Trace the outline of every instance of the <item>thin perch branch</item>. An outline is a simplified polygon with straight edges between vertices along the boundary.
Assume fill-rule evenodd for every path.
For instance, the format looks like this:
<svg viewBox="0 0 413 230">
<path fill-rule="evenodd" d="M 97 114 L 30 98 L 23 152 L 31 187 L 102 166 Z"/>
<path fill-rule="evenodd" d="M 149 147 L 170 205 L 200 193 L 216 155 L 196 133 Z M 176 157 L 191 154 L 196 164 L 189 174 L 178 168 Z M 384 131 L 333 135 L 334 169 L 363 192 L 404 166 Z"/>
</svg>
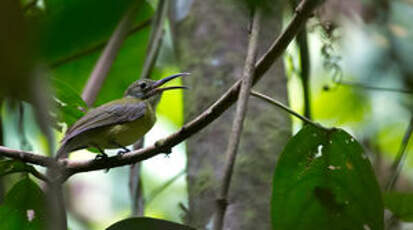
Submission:
<svg viewBox="0 0 413 230">
<path fill-rule="evenodd" d="M 137 10 L 138 2 L 141 1 L 136 1 L 135 5 L 130 8 L 120 22 L 111 37 L 99 59 L 84 89 L 82 94 L 82 98 L 89 107 L 92 106 L 103 83 L 114 61 L 123 42 L 126 37 L 130 27 L 135 17 Z"/>
<path fill-rule="evenodd" d="M 386 186 L 386 191 L 388 191 L 392 190 L 394 186 L 397 181 L 405 162 L 407 155 L 406 149 L 409 143 L 409 141 L 413 131 L 413 114 L 410 120 L 409 125 L 404 135 L 400 148 L 391 168 L 391 175 L 389 180 Z"/>
<path fill-rule="evenodd" d="M 256 8 L 253 13 L 252 25 L 246 60 L 245 62 L 243 76 L 237 104 L 236 112 L 232 127 L 232 131 L 230 135 L 226 153 L 226 162 L 224 168 L 224 172 L 221 183 L 221 186 L 217 200 L 216 210 L 216 214 L 214 218 L 214 230 L 223 230 L 224 219 L 228 202 L 228 193 L 235 163 L 241 135 L 243 127 L 243 124 L 246 113 L 250 91 L 251 88 L 255 70 L 255 63 L 257 54 L 259 31 L 260 31 L 261 15 L 261 8 Z"/>
</svg>

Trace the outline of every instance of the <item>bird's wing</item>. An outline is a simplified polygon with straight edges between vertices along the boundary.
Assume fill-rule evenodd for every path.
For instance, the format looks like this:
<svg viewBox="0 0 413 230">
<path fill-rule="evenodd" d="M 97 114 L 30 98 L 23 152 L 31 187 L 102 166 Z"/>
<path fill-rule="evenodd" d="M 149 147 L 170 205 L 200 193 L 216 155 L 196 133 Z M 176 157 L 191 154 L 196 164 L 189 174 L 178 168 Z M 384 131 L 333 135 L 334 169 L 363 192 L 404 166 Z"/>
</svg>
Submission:
<svg viewBox="0 0 413 230">
<path fill-rule="evenodd" d="M 64 137 L 62 143 L 72 138 L 77 135 L 89 130 L 106 126 L 118 124 L 135 120 L 143 116 L 147 110 L 147 106 L 145 102 L 135 103 L 137 102 L 121 102 L 119 103 L 114 102 L 105 104 L 96 108 L 91 110 L 76 122 L 73 126 L 69 128 Z"/>
</svg>

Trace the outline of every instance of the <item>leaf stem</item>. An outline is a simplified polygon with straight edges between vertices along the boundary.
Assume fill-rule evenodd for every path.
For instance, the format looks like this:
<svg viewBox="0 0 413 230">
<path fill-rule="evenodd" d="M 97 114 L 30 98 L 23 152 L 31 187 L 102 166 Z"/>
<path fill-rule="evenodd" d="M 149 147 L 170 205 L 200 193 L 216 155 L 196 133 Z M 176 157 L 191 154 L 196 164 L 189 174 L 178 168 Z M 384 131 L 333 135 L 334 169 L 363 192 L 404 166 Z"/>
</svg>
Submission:
<svg viewBox="0 0 413 230">
<path fill-rule="evenodd" d="M 412 115 L 407 129 L 402 140 L 399 150 L 395 159 L 391 167 L 391 175 L 389 180 L 386 186 L 386 191 L 389 191 L 393 189 L 398 179 L 405 162 L 407 156 L 407 152 L 406 149 L 409 143 L 409 141 L 413 131 L 413 115 Z"/>
<path fill-rule="evenodd" d="M 287 106 L 276 100 L 268 96 L 252 90 L 251 92 L 251 96 L 252 95 L 263 100 L 280 108 L 290 114 L 298 118 L 304 122 L 304 123 L 311 124 L 311 125 L 319 127 L 320 125 L 314 122 L 308 118 L 299 114 Z"/>
</svg>

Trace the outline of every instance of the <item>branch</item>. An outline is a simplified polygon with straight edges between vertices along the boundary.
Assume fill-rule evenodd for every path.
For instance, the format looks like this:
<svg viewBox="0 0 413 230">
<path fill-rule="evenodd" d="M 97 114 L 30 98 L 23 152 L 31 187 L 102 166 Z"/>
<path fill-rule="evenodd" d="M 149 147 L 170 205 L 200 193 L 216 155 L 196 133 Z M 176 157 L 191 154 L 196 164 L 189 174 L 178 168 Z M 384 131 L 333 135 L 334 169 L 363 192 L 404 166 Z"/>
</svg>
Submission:
<svg viewBox="0 0 413 230">
<path fill-rule="evenodd" d="M 164 23 L 169 7 L 169 2 L 171 1 L 165 0 L 160 0 L 157 7 L 156 14 L 155 18 L 153 22 L 151 35 L 150 37 L 146 59 L 141 73 L 140 79 L 149 78 L 151 74 L 157 59 L 162 42 L 162 39 L 164 34 L 163 27 Z"/>
<path fill-rule="evenodd" d="M 270 97 L 260 93 L 252 90 L 251 92 L 251 96 L 252 95 L 263 100 L 280 108 L 290 114 L 302 120 L 304 123 L 311 124 L 311 125 L 319 127 L 320 125 L 314 122 L 306 117 L 301 115 L 293 110 L 287 106 L 276 100 Z"/>
<path fill-rule="evenodd" d="M 84 89 L 82 94 L 82 98 L 89 107 L 92 106 L 103 83 L 113 63 L 124 40 L 135 17 L 137 10 L 137 3 L 141 1 L 136 1 L 132 7 L 128 10 L 118 25 L 111 37 L 99 59 Z"/>
<path fill-rule="evenodd" d="M 148 147 L 127 153 L 121 156 L 110 157 L 106 160 L 102 160 L 98 161 L 94 160 L 74 161 L 62 160 L 60 164 L 67 164 L 67 178 L 76 173 L 115 167 L 119 167 L 125 165 L 134 163 L 148 159 L 160 153 L 165 150 L 170 149 L 205 127 L 217 118 L 223 113 L 237 100 L 240 88 L 241 80 L 239 80 L 212 105 L 196 118 L 186 124 L 178 131 Z M 260 79 L 276 60 L 282 54 L 296 34 L 298 33 L 301 27 L 312 14 L 313 10 L 319 5 L 312 0 L 303 0 L 296 12 L 292 20 L 285 30 L 275 41 L 268 50 L 257 63 L 254 74 L 253 85 L 260 80 Z"/>
<path fill-rule="evenodd" d="M 11 149 L 3 146 L 0 146 L 0 155 L 14 159 L 17 159 L 27 163 L 31 163 L 33 164 L 47 167 L 51 165 L 56 162 L 52 159 L 52 158 L 37 154 L 36 154 L 29 152 L 18 150 Z"/>
<path fill-rule="evenodd" d="M 216 211 L 216 215 L 214 218 L 214 230 L 223 230 L 224 219 L 228 202 L 228 193 L 232 176 L 242 131 L 248 103 L 248 100 L 252 84 L 255 68 L 255 64 L 257 53 L 258 41 L 261 19 L 261 9 L 258 8 L 253 10 L 253 14 L 252 25 L 246 60 L 245 63 L 242 81 L 234 120 L 232 126 L 232 131 L 230 135 L 226 153 L 226 162 L 224 168 L 224 172 L 221 183 L 221 186 L 217 200 Z"/>
<path fill-rule="evenodd" d="M 88 55 L 97 51 L 105 47 L 105 45 L 109 42 L 105 40 L 91 47 L 86 49 L 67 57 L 58 60 L 50 65 L 51 68 L 56 68 L 82 57 Z M 138 31 L 145 28 L 150 25 L 150 23 L 152 20 L 152 18 L 149 18 L 138 24 L 128 31 L 127 37 L 131 35 L 132 35 Z"/>
<path fill-rule="evenodd" d="M 407 158 L 407 153 L 406 149 L 413 131 L 413 114 L 412 116 L 409 125 L 404 135 L 400 148 L 396 157 L 391 167 L 391 175 L 389 180 L 386 186 L 386 191 L 388 191 L 392 190 L 394 186 L 397 181 L 405 162 L 406 156 Z"/>
</svg>

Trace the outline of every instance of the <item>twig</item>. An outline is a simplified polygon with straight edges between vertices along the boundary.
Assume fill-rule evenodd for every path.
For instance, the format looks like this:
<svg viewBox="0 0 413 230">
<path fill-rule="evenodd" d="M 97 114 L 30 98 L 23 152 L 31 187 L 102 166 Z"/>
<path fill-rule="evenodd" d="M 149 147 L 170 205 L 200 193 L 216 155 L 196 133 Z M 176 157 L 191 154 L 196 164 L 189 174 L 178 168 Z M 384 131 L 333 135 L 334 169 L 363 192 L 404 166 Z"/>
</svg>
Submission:
<svg viewBox="0 0 413 230">
<path fill-rule="evenodd" d="M 392 165 L 391 170 L 391 175 L 389 180 L 386 186 L 386 191 L 388 191 L 392 190 L 400 174 L 405 162 L 406 156 L 407 158 L 407 153 L 406 149 L 409 143 L 409 141 L 413 131 L 413 114 L 412 116 L 409 125 L 405 133 L 403 138 L 397 155 Z"/>
<path fill-rule="evenodd" d="M 148 47 L 146 58 L 140 77 L 142 79 L 149 78 L 151 74 L 157 59 L 162 42 L 164 32 L 163 28 L 165 19 L 169 8 L 169 0 L 159 0 L 154 21 L 153 20 L 152 30 L 149 42 Z"/>
<path fill-rule="evenodd" d="M 86 160 L 82 161 L 68 160 L 60 160 L 59 164 L 65 168 L 64 179 L 68 178 L 73 174 L 90 171 L 118 167 L 142 161 L 157 155 L 166 149 L 169 149 L 183 141 L 208 125 L 223 113 L 237 100 L 241 81 L 239 80 L 231 87 L 211 106 L 205 111 L 191 121 L 186 124 L 178 131 L 148 147 L 127 153 L 121 156 L 110 157 L 106 160 Z M 312 0 L 303 0 L 296 12 L 292 20 L 285 30 L 274 42 L 269 49 L 260 59 L 256 65 L 253 84 L 259 81 L 261 78 L 283 52 L 308 18 L 310 17 L 313 11 L 318 5 Z M 21 151 L 8 149 L 4 151 L 0 147 L 0 155 L 22 160 L 27 159 L 32 163 L 38 165 L 47 166 L 50 161 L 55 162 L 49 157 L 45 157 L 33 154 L 28 157 L 25 152 Z M 20 152 L 24 156 L 18 156 Z M 10 151 L 15 153 L 10 155 Z"/>
<path fill-rule="evenodd" d="M 350 87 L 356 87 L 368 90 L 372 90 L 383 91 L 399 93 L 408 94 L 413 94 L 413 91 L 408 89 L 390 88 L 386 87 L 382 87 L 370 85 L 358 82 L 344 81 L 338 81 L 340 82 L 336 82 L 336 84 L 343 85 Z"/>
<path fill-rule="evenodd" d="M 138 163 L 133 164 L 130 166 L 129 181 L 129 189 L 131 197 L 132 202 L 131 213 L 132 216 L 143 216 L 144 212 L 144 208 L 145 202 L 143 198 L 143 190 L 141 176 L 141 165 L 138 161 Z M 143 136 L 142 138 L 133 145 L 133 149 L 135 150 L 143 148 L 144 138 Z"/>
<path fill-rule="evenodd" d="M 95 66 L 82 94 L 82 98 L 89 107 L 92 106 L 103 83 L 113 63 L 124 40 L 135 17 L 138 7 L 138 2 L 141 1 L 136 1 L 135 5 L 130 8 L 120 22 L 111 37 L 99 59 Z"/>
<path fill-rule="evenodd" d="M 300 52 L 300 62 L 301 66 L 300 75 L 302 83 L 303 90 L 304 106 L 304 116 L 310 119 L 311 119 L 311 96 L 310 73 L 311 67 L 309 49 L 308 44 L 307 31 L 305 27 L 304 27 L 302 31 L 297 35 L 297 41 Z"/>
<path fill-rule="evenodd" d="M 293 110 L 287 106 L 276 100 L 270 97 L 260 93 L 252 90 L 251 92 L 251 96 L 252 95 L 263 100 L 280 108 L 290 114 L 300 119 L 304 122 L 315 126 L 319 126 L 319 125 L 306 117 L 301 115 Z"/>
<path fill-rule="evenodd" d="M 300 76 L 302 84 L 303 89 L 304 109 L 304 116 L 311 119 L 311 89 L 310 82 L 311 66 L 309 48 L 307 30 L 305 25 L 302 29 L 297 35 L 296 40 L 298 47 L 300 55 Z M 298 0 L 290 1 L 293 9 L 297 6 Z"/>
<path fill-rule="evenodd" d="M 243 124 L 246 113 L 250 91 L 252 84 L 255 68 L 255 63 L 257 54 L 259 31 L 260 31 L 261 15 L 261 8 L 256 8 L 253 13 L 252 25 L 246 60 L 245 62 L 243 76 L 237 104 L 236 112 L 226 152 L 226 162 L 224 167 L 224 171 L 221 183 L 221 186 L 217 200 L 216 210 L 216 214 L 214 218 L 214 230 L 223 230 L 224 219 L 228 202 L 228 193 L 235 163 L 241 135 L 243 127 Z"/>
<path fill-rule="evenodd" d="M 95 52 L 99 50 L 100 49 L 104 48 L 108 41 L 103 41 L 91 47 L 86 49 L 67 57 L 65 57 L 56 61 L 49 66 L 52 68 L 56 68 L 68 63 L 77 59 Z M 152 18 L 149 18 L 140 23 L 135 26 L 130 30 L 129 31 L 127 35 L 128 36 L 132 35 L 138 31 L 145 28 L 151 24 Z"/>
<path fill-rule="evenodd" d="M 29 173 L 31 174 L 37 178 L 45 182 L 46 183 L 50 183 L 50 182 L 49 178 L 45 175 L 36 170 L 34 167 L 30 167 Z"/>
</svg>

